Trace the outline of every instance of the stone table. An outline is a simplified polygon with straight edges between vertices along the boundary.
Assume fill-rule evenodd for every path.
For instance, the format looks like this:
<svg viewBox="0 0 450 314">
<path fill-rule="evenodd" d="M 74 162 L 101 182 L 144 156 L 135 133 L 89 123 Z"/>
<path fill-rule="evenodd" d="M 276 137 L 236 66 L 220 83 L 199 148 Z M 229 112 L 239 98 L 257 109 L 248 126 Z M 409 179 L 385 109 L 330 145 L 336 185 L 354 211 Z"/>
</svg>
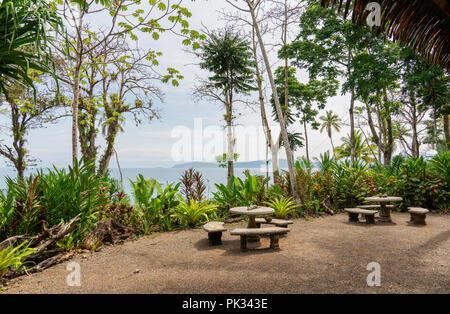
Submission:
<svg viewBox="0 0 450 314">
<path fill-rule="evenodd" d="M 375 197 L 371 197 L 365 198 L 366 203 L 367 202 L 372 202 L 379 203 L 380 205 L 380 209 L 379 213 L 380 217 L 380 221 L 385 222 L 392 222 L 392 220 L 390 214 L 390 209 L 387 205 L 392 202 L 396 202 L 404 200 L 400 197 L 392 196 L 373 196 Z"/>
<path fill-rule="evenodd" d="M 232 214 L 246 215 L 250 218 L 248 220 L 248 224 L 247 228 L 258 228 L 256 224 L 256 216 L 264 216 L 271 215 L 274 213 L 274 209 L 267 207 L 253 205 L 251 206 L 236 207 L 229 209 Z M 259 241 L 259 236 L 250 236 L 252 237 L 248 240 L 255 241 Z"/>
</svg>

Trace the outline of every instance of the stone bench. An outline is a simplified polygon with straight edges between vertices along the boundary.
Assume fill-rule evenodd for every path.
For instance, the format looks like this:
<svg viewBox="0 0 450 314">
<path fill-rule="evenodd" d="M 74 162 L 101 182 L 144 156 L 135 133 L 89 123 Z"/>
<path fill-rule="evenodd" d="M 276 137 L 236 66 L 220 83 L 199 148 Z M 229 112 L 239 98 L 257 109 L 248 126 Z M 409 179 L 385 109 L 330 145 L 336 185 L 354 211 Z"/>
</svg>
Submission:
<svg viewBox="0 0 450 314">
<path fill-rule="evenodd" d="M 222 243 L 222 239 L 221 241 L 222 236 L 222 232 L 227 231 L 227 230 L 224 226 L 224 222 L 207 222 L 203 227 L 203 228 L 207 233 L 208 231 L 208 236 L 209 244 L 212 245 L 221 245 Z"/>
<path fill-rule="evenodd" d="M 417 207 L 408 207 L 408 211 L 411 215 L 411 217 L 410 221 L 414 223 L 416 225 L 426 225 L 425 218 L 426 220 L 426 215 L 429 211 L 428 209 Z"/>
<path fill-rule="evenodd" d="M 282 219 L 273 219 L 269 222 L 267 221 L 263 218 L 257 218 L 255 219 L 256 223 L 256 225 L 259 229 L 262 223 L 263 224 L 269 224 L 274 225 L 277 227 L 287 228 L 289 224 L 293 224 L 293 221 Z"/>
<path fill-rule="evenodd" d="M 381 207 L 381 205 L 358 205 L 357 208 L 369 210 L 374 209 L 380 209 Z M 386 205 L 386 209 L 387 208 L 393 209 L 394 207 L 394 205 Z"/>
<path fill-rule="evenodd" d="M 254 235 L 270 235 L 270 248 L 275 249 L 279 249 L 279 235 L 285 234 L 291 230 L 287 228 L 273 227 L 267 228 L 239 228 L 235 229 L 230 232 L 231 235 L 240 235 L 240 247 L 241 251 L 247 251 L 247 237 Z"/>
<path fill-rule="evenodd" d="M 363 215 L 367 224 L 375 224 L 375 220 L 374 215 L 379 211 L 374 210 L 370 210 L 358 208 L 345 208 L 347 209 L 343 209 L 349 214 L 349 221 L 352 222 L 359 222 L 359 217 L 358 219 L 359 214 Z"/>
</svg>

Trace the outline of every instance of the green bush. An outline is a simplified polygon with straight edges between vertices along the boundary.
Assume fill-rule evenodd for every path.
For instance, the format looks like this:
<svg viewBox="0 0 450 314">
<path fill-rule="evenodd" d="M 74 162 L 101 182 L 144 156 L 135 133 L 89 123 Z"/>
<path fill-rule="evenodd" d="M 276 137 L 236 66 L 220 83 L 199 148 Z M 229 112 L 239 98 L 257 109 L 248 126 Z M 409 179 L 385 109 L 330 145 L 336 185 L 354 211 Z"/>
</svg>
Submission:
<svg viewBox="0 0 450 314">
<path fill-rule="evenodd" d="M 162 185 L 153 179 L 146 179 L 141 175 L 139 175 L 135 182 L 129 180 L 133 189 L 134 200 L 137 208 L 140 211 L 136 214 L 139 216 L 140 223 L 139 228 L 143 233 L 150 233 L 153 225 L 161 228 L 164 230 L 169 230 L 173 229 L 173 222 L 171 219 L 172 210 L 178 206 L 183 199 L 178 190 L 181 183 L 170 183 L 163 189 Z"/>
<path fill-rule="evenodd" d="M 265 201 L 269 199 L 269 190 L 267 189 L 267 185 L 270 179 L 262 176 L 252 175 L 248 172 L 246 172 L 246 180 L 236 177 L 232 177 L 228 185 L 220 184 L 215 184 L 217 192 L 213 193 L 214 198 L 217 203 L 222 214 L 227 215 L 230 208 L 232 207 L 256 205 L 263 205 Z"/>
<path fill-rule="evenodd" d="M 28 178 L 14 180 L 7 177 L 7 192 L 0 194 L 0 239 L 19 234 L 33 235 L 39 233 L 42 227 L 41 222 L 45 221 L 49 228 L 63 221 L 67 222 L 81 212 L 79 227 L 74 234 L 74 242 L 78 244 L 98 220 L 101 212 L 110 201 L 112 197 L 114 181 L 107 176 L 96 177 L 93 163 L 84 164 L 77 162 L 74 167 L 68 167 L 68 169 L 57 169 L 39 170 L 36 175 L 32 175 Z"/>
<path fill-rule="evenodd" d="M 333 169 L 333 175 L 335 194 L 335 203 L 337 208 L 348 208 L 355 207 L 363 202 L 364 198 L 373 194 L 370 188 L 370 184 L 372 181 L 368 169 L 362 161 L 355 161 L 355 162 L 352 168 L 347 162 L 340 163 L 336 163 Z"/>
<path fill-rule="evenodd" d="M 1 280 L 8 270 L 16 271 L 20 271 L 25 264 L 24 259 L 36 250 L 28 247 L 29 243 L 24 242 L 16 246 L 11 245 L 4 249 L 0 249 L 0 278 Z"/>
<path fill-rule="evenodd" d="M 213 205 L 208 202 L 197 202 L 191 199 L 189 203 L 183 201 L 177 206 L 172 215 L 172 217 L 179 219 L 182 225 L 187 225 L 190 227 L 195 227 L 196 225 L 204 220 L 208 221 L 209 219 L 208 214 L 215 210 L 217 207 L 217 205 Z"/>
<path fill-rule="evenodd" d="M 272 200 L 265 202 L 268 206 L 274 209 L 274 216 L 278 218 L 287 218 L 290 216 L 295 216 L 295 215 L 297 211 L 297 204 L 293 201 L 291 197 L 287 198 L 279 197 L 281 198 L 276 198 Z"/>
</svg>

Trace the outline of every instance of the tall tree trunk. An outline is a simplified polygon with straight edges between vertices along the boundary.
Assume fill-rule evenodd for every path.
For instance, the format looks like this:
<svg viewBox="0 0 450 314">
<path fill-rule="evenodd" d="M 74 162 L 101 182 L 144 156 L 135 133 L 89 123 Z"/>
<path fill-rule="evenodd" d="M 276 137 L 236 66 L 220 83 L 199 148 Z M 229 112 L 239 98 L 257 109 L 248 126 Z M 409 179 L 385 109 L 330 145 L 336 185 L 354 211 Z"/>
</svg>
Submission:
<svg viewBox="0 0 450 314">
<path fill-rule="evenodd" d="M 437 152 L 438 147 L 438 143 L 437 128 L 437 116 L 436 109 L 434 109 L 433 116 L 433 128 L 434 148 Z"/>
<path fill-rule="evenodd" d="M 303 124 L 305 136 L 305 142 L 306 156 L 308 161 L 310 161 L 309 150 L 309 145 L 307 129 L 307 125 L 306 121 L 303 121 Z"/>
<path fill-rule="evenodd" d="M 391 162 L 393 151 L 394 141 L 392 125 L 392 120 L 390 115 L 386 118 L 387 122 L 387 129 L 388 135 L 387 144 L 385 148 L 384 155 L 384 163 L 387 167 L 388 166 L 392 163 Z"/>
<path fill-rule="evenodd" d="M 419 156 L 420 149 L 419 148 L 418 134 L 417 127 L 417 107 L 415 99 L 414 93 L 411 89 L 410 95 L 410 99 L 413 112 L 412 115 L 412 121 L 411 125 L 412 131 L 412 146 L 411 144 L 412 151 L 412 155 L 414 158 L 418 158 Z"/>
<path fill-rule="evenodd" d="M 444 131 L 447 148 L 447 150 L 450 150 L 450 129 L 449 116 L 448 114 L 444 114 Z"/>
<path fill-rule="evenodd" d="M 228 162 L 227 160 L 228 167 L 227 180 L 228 184 L 230 183 L 231 179 L 234 175 L 234 142 L 232 125 L 233 115 L 231 102 L 231 98 L 228 92 L 228 90 L 225 94 L 226 102 L 226 117 L 227 133 L 228 155 Z"/>
<path fill-rule="evenodd" d="M 260 106 L 260 110 L 263 128 L 265 132 L 266 140 L 266 144 L 271 153 L 272 165 L 273 177 L 275 185 L 276 184 L 280 183 L 280 176 L 278 166 L 278 147 L 274 147 L 273 139 L 270 127 L 267 118 L 265 107 L 262 78 L 262 73 L 259 68 L 257 53 L 257 48 L 256 44 L 254 27 L 253 26 L 252 37 L 252 51 L 254 56 L 255 62 L 255 73 L 258 90 Z"/>
<path fill-rule="evenodd" d="M 18 178 L 22 179 L 24 177 L 24 173 L 26 166 L 25 162 L 25 158 L 26 152 L 24 148 L 25 142 L 24 138 L 26 130 L 25 121 L 25 117 L 21 118 L 20 108 L 17 105 L 14 99 L 7 99 L 11 107 L 11 117 L 12 121 L 13 141 L 12 145 L 16 153 L 16 156 L 9 151 L 5 156 L 11 161 L 16 169 Z"/>
<path fill-rule="evenodd" d="M 95 123 L 97 114 L 97 109 L 93 108 L 85 108 L 82 103 L 82 100 L 80 100 L 79 109 L 79 120 L 78 125 L 79 139 L 79 143 L 81 155 L 81 160 L 82 158 L 84 164 L 90 161 L 96 161 L 97 149 L 95 145 L 97 132 Z M 82 110 L 86 110 L 87 114 L 84 114 Z M 83 119 L 85 123 L 80 123 Z"/>
<path fill-rule="evenodd" d="M 84 9 L 80 8 L 78 20 L 77 33 L 77 45 L 75 66 L 74 73 L 73 97 L 72 112 L 72 164 L 74 165 L 78 158 L 78 109 L 80 94 L 80 78 L 82 62 L 83 48 L 82 38 L 83 26 L 83 10 Z"/>
<path fill-rule="evenodd" d="M 393 129 L 391 113 L 389 112 L 385 118 L 386 122 L 386 126 L 387 130 L 386 129 L 387 137 L 387 142 L 385 146 L 384 155 L 384 164 L 388 167 L 391 163 L 392 156 L 394 149 L 394 140 Z M 383 99 L 386 104 L 388 102 L 387 93 L 385 89 L 384 91 L 384 97 Z"/>
<path fill-rule="evenodd" d="M 329 135 L 330 139 L 333 152 L 333 157 L 335 157 L 335 149 L 333 141 L 331 134 L 330 133 L 330 137 Z"/>
<path fill-rule="evenodd" d="M 109 123 L 106 138 L 107 146 L 100 160 L 99 164 L 98 175 L 102 175 L 105 174 L 109 166 L 110 160 L 114 152 L 114 147 L 115 141 L 119 127 L 119 122 L 116 120 Z"/>
<path fill-rule="evenodd" d="M 274 178 L 274 182 L 275 184 L 279 184 L 281 182 L 280 177 L 280 173 L 278 159 L 279 146 L 279 142 L 277 139 L 277 142 L 273 145 L 272 146 L 271 151 L 272 169 Z"/>
<path fill-rule="evenodd" d="M 252 20 L 258 40 L 261 52 L 262 53 L 267 72 L 271 86 L 274 98 L 277 113 L 279 117 L 283 117 L 283 115 L 274 79 L 267 53 L 265 49 L 264 43 L 259 27 L 256 17 L 255 12 L 254 2 L 250 0 L 245 0 L 248 5 Z M 286 152 L 287 157 L 290 176 L 291 191 L 293 195 L 296 202 L 300 203 L 300 199 L 298 193 L 297 184 L 295 176 L 295 170 L 292 152 L 290 146 L 288 138 L 287 129 L 285 122 L 283 118 L 279 119 L 280 123 L 281 133 L 283 140 Z"/>
<path fill-rule="evenodd" d="M 355 96 L 355 92 L 354 87 L 351 92 L 351 97 L 349 113 L 350 121 L 350 163 L 352 167 L 354 165 L 355 157 L 355 131 L 354 110 Z"/>
</svg>

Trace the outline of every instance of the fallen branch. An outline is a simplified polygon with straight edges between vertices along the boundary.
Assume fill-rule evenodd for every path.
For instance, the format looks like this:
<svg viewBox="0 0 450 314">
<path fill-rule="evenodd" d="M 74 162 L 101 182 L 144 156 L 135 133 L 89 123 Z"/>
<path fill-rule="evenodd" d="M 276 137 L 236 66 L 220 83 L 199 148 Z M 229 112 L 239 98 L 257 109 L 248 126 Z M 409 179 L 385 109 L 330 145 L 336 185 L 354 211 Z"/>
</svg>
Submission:
<svg viewBox="0 0 450 314">
<path fill-rule="evenodd" d="M 53 256 L 45 260 L 30 268 L 17 272 L 11 272 L 4 276 L 10 279 L 24 275 L 29 274 L 40 272 L 56 264 L 60 263 L 69 259 L 73 257 L 76 254 L 73 252 L 69 252 L 65 253 Z"/>
<path fill-rule="evenodd" d="M 79 221 L 81 214 L 78 214 L 77 216 L 71 219 L 68 223 L 64 224 L 62 222 L 48 230 L 51 237 L 47 240 L 36 247 L 34 252 L 28 256 L 27 256 L 26 260 L 32 260 L 46 253 L 47 248 L 54 244 L 58 241 L 63 238 L 68 234 L 75 230 L 79 226 L 74 223 Z"/>
<path fill-rule="evenodd" d="M 38 236 L 31 237 L 26 235 L 17 235 L 19 236 L 15 236 L 5 239 L 4 241 L 0 242 L 0 250 L 3 250 L 7 248 L 15 243 L 19 241 L 21 242 L 33 239 L 38 238 Z"/>
</svg>

